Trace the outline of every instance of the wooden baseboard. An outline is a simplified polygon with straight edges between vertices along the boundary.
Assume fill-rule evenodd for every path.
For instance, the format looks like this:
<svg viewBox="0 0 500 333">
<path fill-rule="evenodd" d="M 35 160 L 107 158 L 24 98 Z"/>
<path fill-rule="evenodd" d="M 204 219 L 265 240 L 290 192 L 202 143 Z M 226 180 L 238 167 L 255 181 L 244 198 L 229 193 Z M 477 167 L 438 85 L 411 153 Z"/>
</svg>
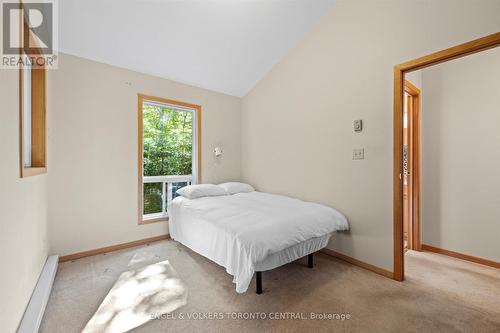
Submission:
<svg viewBox="0 0 500 333">
<path fill-rule="evenodd" d="M 491 260 L 481 258 L 460 253 L 424 244 L 422 244 L 422 250 L 425 251 L 432 252 L 445 255 L 464 260 L 484 265 L 500 269 L 500 262 L 496 262 Z"/>
<path fill-rule="evenodd" d="M 165 235 L 157 236 L 125 243 L 118 244 L 101 248 L 90 250 L 63 256 L 59 257 L 59 262 L 63 262 L 75 260 L 86 257 L 95 255 L 102 254 L 114 251 L 128 248 L 147 244 L 158 241 L 163 240 L 169 239 L 171 237 L 167 234 Z"/>
<path fill-rule="evenodd" d="M 389 278 L 392 279 L 394 278 L 394 273 L 389 271 L 373 265 L 356 259 L 340 253 L 326 248 L 323 249 L 319 251 L 321 252 L 339 259 L 360 267 L 371 271 L 381 275 Z"/>
<path fill-rule="evenodd" d="M 43 268 L 34 290 L 24 313 L 17 331 L 17 333 L 35 333 L 39 331 L 43 316 L 50 296 L 58 265 L 58 255 L 48 257 Z"/>
</svg>

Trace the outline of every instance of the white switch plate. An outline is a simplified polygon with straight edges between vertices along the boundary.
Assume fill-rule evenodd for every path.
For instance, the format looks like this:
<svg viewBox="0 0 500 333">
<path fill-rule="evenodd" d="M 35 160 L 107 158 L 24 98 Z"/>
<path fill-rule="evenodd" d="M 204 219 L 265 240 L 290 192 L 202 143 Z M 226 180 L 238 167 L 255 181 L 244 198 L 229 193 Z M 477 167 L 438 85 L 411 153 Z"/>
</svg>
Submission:
<svg viewBox="0 0 500 333">
<path fill-rule="evenodd" d="M 364 158 L 364 148 L 360 148 L 362 149 L 353 149 L 353 160 L 363 160 Z"/>
<path fill-rule="evenodd" d="M 363 121 L 360 119 L 356 120 L 354 120 L 353 124 L 354 132 L 361 132 L 363 128 Z"/>
</svg>

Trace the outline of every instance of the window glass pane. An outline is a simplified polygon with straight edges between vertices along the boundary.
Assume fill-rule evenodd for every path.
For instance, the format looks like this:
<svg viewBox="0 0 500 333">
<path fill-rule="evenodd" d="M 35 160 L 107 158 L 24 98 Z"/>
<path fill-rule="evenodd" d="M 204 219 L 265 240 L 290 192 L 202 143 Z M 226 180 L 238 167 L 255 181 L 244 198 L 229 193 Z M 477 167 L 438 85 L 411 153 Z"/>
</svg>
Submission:
<svg viewBox="0 0 500 333">
<path fill-rule="evenodd" d="M 22 102 L 23 120 L 22 118 L 23 126 L 23 163 L 25 167 L 31 167 L 31 106 L 31 66 L 28 64 L 26 64 L 23 69 L 23 75 L 22 96 L 23 100 Z"/>
<path fill-rule="evenodd" d="M 193 112 L 185 111 L 149 103 L 143 103 L 143 162 L 144 176 L 181 175 L 191 175 L 192 173 Z"/>
<path fill-rule="evenodd" d="M 176 191 L 188 185 L 188 183 L 186 182 L 176 182 L 172 183 L 172 200 L 176 198 L 176 197 L 180 195 L 176 193 Z"/>
<path fill-rule="evenodd" d="M 162 183 L 143 183 L 143 215 L 158 213 L 162 213 Z"/>
</svg>

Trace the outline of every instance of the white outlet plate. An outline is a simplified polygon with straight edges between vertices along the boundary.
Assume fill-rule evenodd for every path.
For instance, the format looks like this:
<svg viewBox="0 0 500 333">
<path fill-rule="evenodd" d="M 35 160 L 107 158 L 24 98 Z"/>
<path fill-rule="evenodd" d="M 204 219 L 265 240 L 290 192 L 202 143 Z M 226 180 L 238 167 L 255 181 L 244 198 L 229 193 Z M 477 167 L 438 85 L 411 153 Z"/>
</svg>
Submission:
<svg viewBox="0 0 500 333">
<path fill-rule="evenodd" d="M 353 149 L 353 160 L 363 160 L 364 158 L 364 148 L 359 148 L 361 149 Z"/>
</svg>

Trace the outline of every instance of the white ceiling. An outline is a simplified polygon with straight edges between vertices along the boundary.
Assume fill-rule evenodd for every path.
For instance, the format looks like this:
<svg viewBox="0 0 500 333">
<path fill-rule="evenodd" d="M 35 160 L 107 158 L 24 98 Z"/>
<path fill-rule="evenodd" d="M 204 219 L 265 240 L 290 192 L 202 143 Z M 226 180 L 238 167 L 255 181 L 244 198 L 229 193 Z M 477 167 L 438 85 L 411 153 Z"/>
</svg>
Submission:
<svg viewBox="0 0 500 333">
<path fill-rule="evenodd" d="M 84 0 L 58 0 L 60 17 L 60 50 L 66 53 L 121 67 L 236 96 L 244 96 L 332 6 L 336 0 Z"/>
</svg>

